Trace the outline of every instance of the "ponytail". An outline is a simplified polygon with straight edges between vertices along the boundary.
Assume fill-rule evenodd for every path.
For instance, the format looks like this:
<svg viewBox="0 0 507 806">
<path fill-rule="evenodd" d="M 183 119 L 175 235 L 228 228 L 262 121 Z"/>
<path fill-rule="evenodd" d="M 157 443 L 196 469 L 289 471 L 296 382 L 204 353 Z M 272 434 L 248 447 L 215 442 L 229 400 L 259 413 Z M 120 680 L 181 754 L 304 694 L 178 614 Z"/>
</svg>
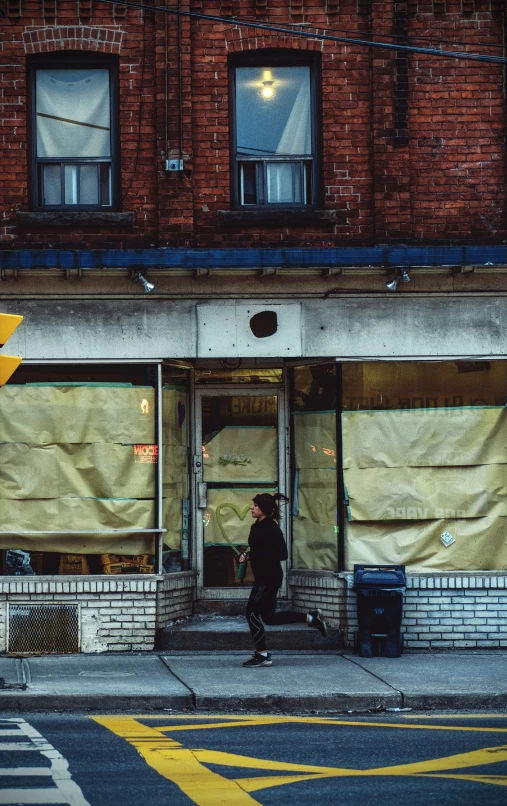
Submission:
<svg viewBox="0 0 507 806">
<path fill-rule="evenodd" d="M 279 501 L 284 501 L 289 502 L 288 498 L 280 493 L 276 493 L 272 495 L 268 493 L 257 494 L 253 499 L 253 501 L 269 519 L 278 520 L 280 519 Z"/>
</svg>

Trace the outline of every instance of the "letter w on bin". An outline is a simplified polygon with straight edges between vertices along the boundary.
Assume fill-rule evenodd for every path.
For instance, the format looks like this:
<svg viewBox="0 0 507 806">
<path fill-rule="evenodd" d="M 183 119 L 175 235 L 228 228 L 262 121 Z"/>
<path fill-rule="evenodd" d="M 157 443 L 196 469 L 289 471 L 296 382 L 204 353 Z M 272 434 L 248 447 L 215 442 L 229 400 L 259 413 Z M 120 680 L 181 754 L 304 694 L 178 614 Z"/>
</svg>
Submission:
<svg viewBox="0 0 507 806">
<path fill-rule="evenodd" d="M 355 642 L 355 651 L 362 657 L 384 656 L 389 657 L 399 657 L 402 650 L 402 640 L 400 632 L 403 606 L 403 597 L 406 587 L 405 565 L 363 565 L 355 564 L 354 569 L 354 589 L 357 595 L 358 629 Z"/>
</svg>

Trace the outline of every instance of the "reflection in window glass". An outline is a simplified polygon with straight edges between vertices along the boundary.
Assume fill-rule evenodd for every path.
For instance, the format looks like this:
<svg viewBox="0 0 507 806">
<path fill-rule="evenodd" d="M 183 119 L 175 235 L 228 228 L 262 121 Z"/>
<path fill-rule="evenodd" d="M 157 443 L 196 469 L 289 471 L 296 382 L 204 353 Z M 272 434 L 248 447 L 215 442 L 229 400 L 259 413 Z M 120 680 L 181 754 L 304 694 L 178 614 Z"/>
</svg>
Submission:
<svg viewBox="0 0 507 806">
<path fill-rule="evenodd" d="M 36 71 L 36 113 L 37 157 L 77 157 L 107 157 L 111 155 L 110 140 L 110 120 L 109 71 L 105 69 L 77 70 L 59 70 L 44 69 Z"/>
<path fill-rule="evenodd" d="M 207 369 L 196 370 L 195 375 L 196 383 L 200 384 L 249 383 L 255 384 L 262 383 L 282 383 L 283 377 L 283 370 L 279 368 L 242 368 L 237 370 Z"/>
<path fill-rule="evenodd" d="M 251 395 L 202 397 L 202 437 L 203 479 L 207 486 L 206 508 L 203 512 L 203 579 L 205 587 L 240 587 L 253 583 L 251 572 L 245 580 L 238 580 L 236 574 L 239 554 L 247 544 L 251 521 L 250 509 L 254 494 L 263 491 L 275 492 L 278 487 L 278 399 L 276 395 Z"/>
<path fill-rule="evenodd" d="M 337 479 L 336 408 L 336 364 L 327 364 L 308 367 L 298 367 L 293 372 L 292 397 L 291 403 L 292 411 L 294 448 L 293 516 L 293 567 L 317 570 L 336 570 L 338 562 Z"/>
<path fill-rule="evenodd" d="M 455 361 L 447 362 L 352 362 L 343 364 L 343 410 L 410 409 L 495 405 L 504 405 L 506 384 L 505 362 L 497 361 Z"/>
<path fill-rule="evenodd" d="M 264 156 L 271 155 L 312 155 L 311 130 L 310 87 L 310 68 L 305 66 L 267 68 L 257 67 L 236 68 L 236 105 L 237 151 L 238 155 Z"/>
</svg>

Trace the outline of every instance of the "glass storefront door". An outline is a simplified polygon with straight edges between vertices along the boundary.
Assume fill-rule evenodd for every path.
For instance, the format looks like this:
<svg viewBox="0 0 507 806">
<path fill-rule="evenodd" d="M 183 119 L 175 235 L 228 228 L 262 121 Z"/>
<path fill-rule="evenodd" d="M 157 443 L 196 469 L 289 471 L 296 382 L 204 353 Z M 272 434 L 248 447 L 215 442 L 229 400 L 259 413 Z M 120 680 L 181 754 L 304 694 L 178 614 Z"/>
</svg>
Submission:
<svg viewBox="0 0 507 806">
<path fill-rule="evenodd" d="M 285 492 L 285 410 L 281 388 L 269 388 L 209 388 L 196 390 L 196 446 L 194 464 L 195 488 L 195 521 L 197 528 L 197 553 L 199 591 L 206 598 L 242 598 L 248 596 L 253 580 L 249 572 L 243 581 L 238 580 L 236 575 L 239 555 L 247 543 L 252 519 L 250 510 L 253 496 L 260 492 Z M 282 512 L 281 527 L 284 531 L 288 513 Z"/>
</svg>

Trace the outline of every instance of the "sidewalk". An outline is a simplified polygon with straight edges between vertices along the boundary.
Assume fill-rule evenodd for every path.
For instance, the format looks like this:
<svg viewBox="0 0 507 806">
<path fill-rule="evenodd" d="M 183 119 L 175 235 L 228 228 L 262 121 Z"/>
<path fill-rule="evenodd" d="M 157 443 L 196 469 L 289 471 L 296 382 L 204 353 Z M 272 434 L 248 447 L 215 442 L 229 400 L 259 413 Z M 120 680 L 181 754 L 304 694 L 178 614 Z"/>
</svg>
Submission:
<svg viewBox="0 0 507 806">
<path fill-rule="evenodd" d="M 244 709 L 261 712 L 354 711 L 378 711 L 395 708 L 430 709 L 507 709 L 507 653 L 500 651 L 467 652 L 406 654 L 397 659 L 380 658 L 364 659 L 349 653 L 319 654 L 275 653 L 272 668 L 242 669 L 241 662 L 248 656 L 243 653 L 162 653 L 41 656 L 27 658 L 0 656 L 0 711 L 92 711 L 96 713 L 119 710 L 142 713 L 154 709 L 236 712 Z"/>
</svg>

